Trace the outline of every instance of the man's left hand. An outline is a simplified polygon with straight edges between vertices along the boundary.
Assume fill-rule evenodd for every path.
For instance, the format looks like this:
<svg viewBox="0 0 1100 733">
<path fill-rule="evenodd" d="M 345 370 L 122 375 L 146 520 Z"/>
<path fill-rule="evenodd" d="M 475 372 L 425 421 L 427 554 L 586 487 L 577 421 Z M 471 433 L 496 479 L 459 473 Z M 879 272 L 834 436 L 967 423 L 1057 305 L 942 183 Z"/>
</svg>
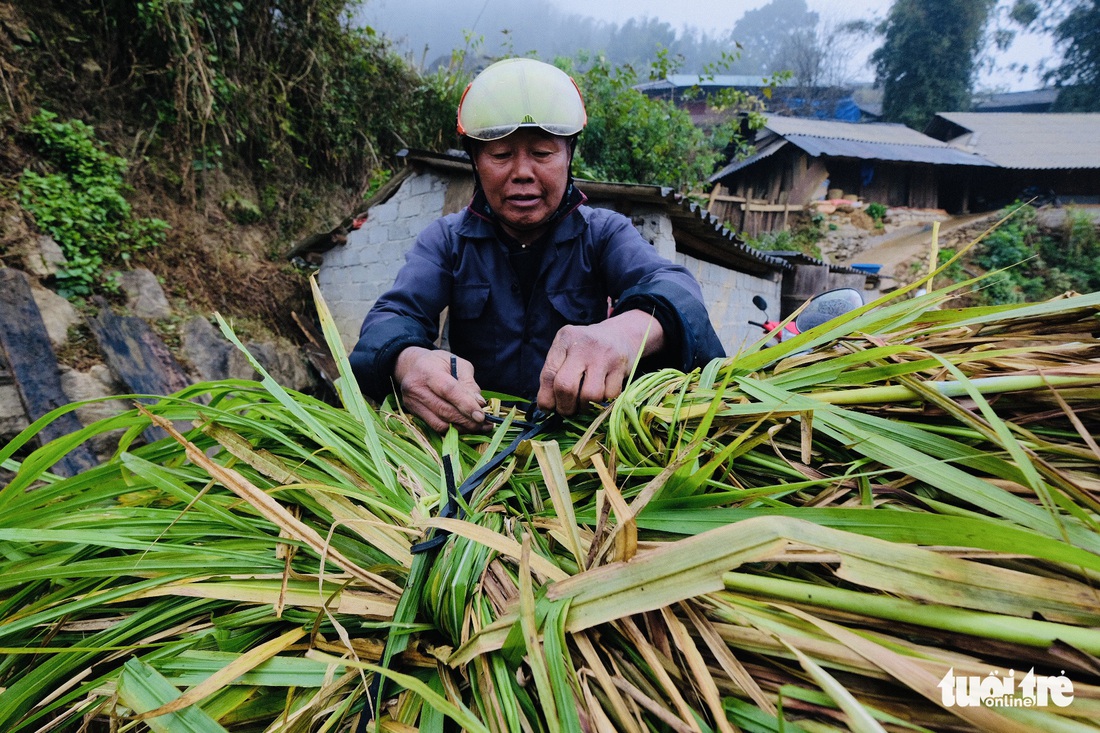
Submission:
<svg viewBox="0 0 1100 733">
<path fill-rule="evenodd" d="M 537 403 L 540 408 L 568 415 L 574 414 L 590 403 L 613 399 L 620 394 L 633 362 L 639 355 L 648 356 L 658 352 L 664 345 L 664 333 L 659 321 L 643 311 L 631 310 L 596 324 L 585 326 L 565 326 L 557 333 L 548 353 L 541 375 Z"/>
</svg>

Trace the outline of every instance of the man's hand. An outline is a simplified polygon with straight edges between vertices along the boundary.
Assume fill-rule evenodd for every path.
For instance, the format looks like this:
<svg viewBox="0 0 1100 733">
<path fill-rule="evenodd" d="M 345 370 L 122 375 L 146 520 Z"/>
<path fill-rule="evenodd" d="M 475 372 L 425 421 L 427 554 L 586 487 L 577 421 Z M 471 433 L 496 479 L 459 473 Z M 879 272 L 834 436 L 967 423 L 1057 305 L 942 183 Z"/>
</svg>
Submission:
<svg viewBox="0 0 1100 733">
<path fill-rule="evenodd" d="M 541 374 L 537 403 L 540 408 L 571 416 L 589 403 L 613 399 L 620 394 L 633 362 L 638 355 L 648 356 L 658 352 L 664 345 L 664 333 L 658 321 L 643 311 L 631 310 L 599 323 L 587 326 L 565 326 L 557 334 L 550 348 Z"/>
<path fill-rule="evenodd" d="M 426 421 L 432 429 L 442 433 L 452 424 L 468 433 L 486 430 L 487 424 L 482 408 L 487 404 L 474 378 L 474 369 L 470 362 L 442 350 L 432 350 L 419 347 L 408 347 L 400 353 L 395 364 L 394 377 L 400 386 L 405 407 Z M 457 372 L 457 378 L 452 375 L 452 361 Z"/>
</svg>

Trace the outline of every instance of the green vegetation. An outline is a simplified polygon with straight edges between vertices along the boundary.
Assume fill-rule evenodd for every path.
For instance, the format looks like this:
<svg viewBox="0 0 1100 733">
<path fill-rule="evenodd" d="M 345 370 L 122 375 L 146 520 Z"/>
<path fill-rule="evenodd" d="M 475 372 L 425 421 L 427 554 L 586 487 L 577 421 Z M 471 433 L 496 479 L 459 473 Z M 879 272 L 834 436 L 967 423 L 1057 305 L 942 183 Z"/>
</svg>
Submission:
<svg viewBox="0 0 1100 733">
<path fill-rule="evenodd" d="M 824 235 L 825 216 L 819 212 L 815 212 L 811 216 L 798 219 L 790 229 L 764 232 L 755 238 L 750 238 L 746 241 L 749 245 L 761 250 L 794 250 L 815 258 L 821 258 L 820 242 Z"/>
<path fill-rule="evenodd" d="M 1100 25 L 1100 0 L 1078 0 L 1069 4 L 1071 9 L 1055 28 L 1053 34 L 1057 45 L 1064 49 L 1064 55 L 1057 68 L 1052 71 L 1050 77 L 1063 89 L 1059 95 L 1056 108 L 1060 111 L 1100 112 L 1100 41 L 1097 30 Z"/>
<path fill-rule="evenodd" d="M 603 56 L 591 57 L 582 53 L 576 60 L 559 59 L 557 63 L 574 77 L 583 94 L 589 119 L 578 146 L 575 166 L 578 176 L 591 179 L 661 185 L 685 192 L 698 188 L 723 157 L 728 146 L 737 144 L 739 139 L 738 120 L 705 131 L 694 124 L 688 112 L 668 100 L 649 97 L 633 88 L 640 80 L 637 71 L 630 65 L 613 65 Z M 720 109 L 759 113 L 761 101 L 750 95 L 731 90 L 728 94 L 707 101 L 713 106 Z M 660 50 L 650 69 L 649 79 L 659 79 L 675 72 L 677 62 Z M 718 65 L 719 69 L 727 67 L 734 59 L 725 55 Z M 761 122 L 757 114 L 752 122 Z"/>
<path fill-rule="evenodd" d="M 245 224 L 269 218 L 289 237 L 298 236 L 311 211 L 322 207 L 334 188 L 363 197 L 399 165 L 394 155 L 405 146 L 439 150 L 457 147 L 454 114 L 480 43 L 475 40 L 446 65 L 429 72 L 416 69 L 370 28 L 357 27 L 350 18 L 356 2 L 330 0 L 290 5 L 272 0 L 253 3 L 187 0 L 108 1 L 100 13 L 79 13 L 66 4 L 45 0 L 41 7 L 27 8 L 31 42 L 19 50 L 21 67 L 42 67 L 41 97 L 68 99 L 61 112 L 76 119 L 113 119 L 132 132 L 111 142 L 133 149 L 147 181 L 184 203 L 200 200 L 211 186 L 232 220 Z M 578 150 L 577 167 L 581 175 L 616 181 L 654 183 L 688 191 L 711 173 L 736 131 L 724 126 L 709 133 L 696 129 L 687 113 L 666 101 L 651 99 L 630 88 L 640 78 L 631 65 L 612 65 L 602 55 L 562 61 L 575 75 L 586 96 L 591 123 Z M 259 196 L 224 195 L 215 171 L 244 172 Z M 59 72 L 52 62 L 57 56 L 90 57 L 100 76 L 89 80 L 75 70 Z M 714 102 L 728 109 L 758 111 L 760 102 L 744 94 Z M 665 76 L 677 68 L 668 51 L 659 50 L 650 75 Z M 62 16 L 71 26 L 65 35 L 44 33 Z M 724 55 L 718 62 L 727 66 L 737 59 Z"/>
<path fill-rule="evenodd" d="M 66 256 L 67 266 L 58 274 L 59 290 L 66 295 L 89 295 L 95 288 L 106 285 L 104 268 L 126 262 L 133 254 L 162 243 L 169 224 L 159 219 L 135 218 L 126 197 L 129 188 L 125 181 L 127 160 L 107 153 L 92 127 L 78 120 L 62 121 L 53 112 L 41 111 L 25 128 L 35 147 L 52 170 L 46 174 L 26 169 L 20 178 L 18 192 L 20 204 L 33 215 L 38 227 L 56 240 Z"/>
<path fill-rule="evenodd" d="M 1041 235 L 1037 222 L 1037 212 L 1032 206 L 1017 204 L 1005 212 L 1015 211 L 1005 223 L 989 234 L 976 250 L 973 262 L 987 270 L 1004 270 L 991 276 L 978 294 L 985 303 L 996 304 L 1043 300 L 1070 291 L 1084 293 L 1100 291 L 1100 237 L 1097 233 L 1097 224 L 1085 213 L 1071 210 L 1067 211 L 1067 223 L 1063 238 Z"/>
<path fill-rule="evenodd" d="M 1100 26 L 1100 0 L 1060 0 L 1056 2 L 1041 2 L 1037 0 L 1016 0 L 1012 5 L 1009 17 L 1021 27 L 1030 31 L 1049 33 L 1061 57 L 1053 67 L 1046 70 L 1043 80 L 1060 88 L 1054 110 L 1069 112 L 1100 112 L 1100 40 L 1096 31 Z"/>
<path fill-rule="evenodd" d="M 886 205 L 878 202 L 871 202 L 866 206 L 865 211 L 868 216 L 870 216 L 874 223 L 876 228 L 882 228 L 887 211 Z"/>
<path fill-rule="evenodd" d="M 884 37 L 884 44 L 870 56 L 876 70 L 876 82 L 883 87 L 883 117 L 889 121 L 900 122 L 921 131 L 937 112 L 965 110 L 970 107 L 974 74 L 985 27 L 995 0 L 896 0 L 879 29 Z"/>
<path fill-rule="evenodd" d="M 135 84 L 148 100 L 140 107 L 145 123 L 153 125 L 165 152 L 183 158 L 184 184 L 193 173 L 240 162 L 257 170 L 261 181 L 328 179 L 353 187 L 378 177 L 371 172 L 392 167 L 395 153 L 404 146 L 441 150 L 456 146 L 454 111 L 471 74 L 466 69 L 469 53 L 457 52 L 451 64 L 430 72 L 418 72 L 371 29 L 352 26 L 348 14 L 355 4 L 346 0 L 325 0 L 307 4 L 219 2 L 215 0 L 148 0 L 127 9 L 118 3 L 106 21 L 113 31 L 135 39 L 134 58 L 117 58 L 115 62 L 131 69 L 151 69 Z M 651 100 L 630 88 L 639 79 L 631 66 L 614 66 L 602 57 L 582 57 L 562 65 L 574 67 L 588 104 L 591 122 L 578 156 L 581 171 L 604 179 L 689 187 L 709 174 L 729 139 L 714 141 L 693 126 L 687 113 L 666 102 Z M 666 74 L 675 70 L 666 53 L 661 53 L 653 73 Z"/>
<path fill-rule="evenodd" d="M 246 3 L 211 0 L 152 0 L 135 4 L 129 13 L 118 3 L 108 22 L 136 37 L 133 65 L 156 69 L 142 82 L 152 101 L 142 110 L 145 117 L 167 128 L 180 153 L 190 157 L 194 170 L 221 165 L 233 158 L 264 171 L 267 179 L 328 177 L 348 186 L 359 185 L 364 171 L 386 165 L 392 152 L 406 145 L 441 147 L 449 118 L 452 126 L 457 90 L 447 77 L 418 74 L 369 28 L 358 28 L 349 23 L 350 3 L 345 0 L 324 0 L 309 3 L 255 2 Z"/>
<path fill-rule="evenodd" d="M 1095 579 L 1100 570 L 1100 505 L 1090 488 L 1100 480 L 1100 460 L 1089 436 L 1100 430 L 1100 343 L 1078 335 L 1096 326 L 1100 294 L 1004 308 L 950 308 L 954 287 L 907 299 L 918 283 L 767 350 L 757 346 L 689 374 L 667 369 L 638 377 L 612 405 L 568 420 L 526 444 L 470 492 L 459 519 L 439 519 L 449 476 L 467 477 L 519 434 L 513 411 L 488 435 L 437 434 L 387 405 L 375 411 L 359 395 L 331 320 L 318 308 L 342 372 L 340 408 L 287 390 L 271 379 L 205 383 L 30 450 L 34 429 L 0 448 L 0 466 L 18 473 L 0 492 L 0 729 L 10 733 L 50 730 L 353 731 L 372 681 L 388 677 L 377 730 L 576 731 L 596 719 L 602 731 L 955 730 L 980 720 L 983 731 L 1097 731 L 1093 657 L 1100 653 Z M 1074 686 L 1074 705 L 942 707 L 938 681 L 1013 669 L 1018 681 L 1034 667 L 1036 676 L 1063 674 Z M 118 453 L 85 473 L 64 479 L 48 471 L 72 445 L 115 429 L 125 431 Z M 435 554 L 412 554 L 411 544 L 441 529 L 450 533 Z M 188 430 L 144 445 L 138 439 L 151 425 Z"/>
</svg>

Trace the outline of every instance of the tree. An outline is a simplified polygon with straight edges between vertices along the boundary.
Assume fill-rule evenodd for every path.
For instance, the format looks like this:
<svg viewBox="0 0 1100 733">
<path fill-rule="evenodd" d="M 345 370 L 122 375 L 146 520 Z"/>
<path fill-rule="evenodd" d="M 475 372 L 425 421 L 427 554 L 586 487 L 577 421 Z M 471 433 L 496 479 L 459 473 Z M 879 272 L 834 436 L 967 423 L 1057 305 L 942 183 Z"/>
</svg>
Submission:
<svg viewBox="0 0 1100 733">
<path fill-rule="evenodd" d="M 802 88 L 844 86 L 851 83 L 851 63 L 865 37 L 873 33 L 873 25 L 866 21 L 849 21 L 838 23 L 823 18 L 815 27 L 801 29 L 787 36 L 779 54 L 782 69 L 792 72 L 792 81 Z"/>
<path fill-rule="evenodd" d="M 604 56 L 590 58 L 582 54 L 576 60 L 560 59 L 556 62 L 575 78 L 584 98 L 588 116 L 588 124 L 581 136 L 576 154 L 575 167 L 581 177 L 613 181 L 663 185 L 683 191 L 690 191 L 706 178 L 723 159 L 723 152 L 729 143 L 736 145 L 740 138 L 733 123 L 705 131 L 694 125 L 688 112 L 667 100 L 648 97 L 633 87 L 640 79 L 631 65 L 613 65 Z M 676 70 L 676 61 L 661 52 L 650 70 L 650 78 L 661 78 Z M 759 99 L 743 94 L 730 101 L 740 110 L 751 112 L 759 108 Z"/>
<path fill-rule="evenodd" d="M 1048 68 L 1043 75 L 1044 82 L 1052 83 L 1061 89 L 1055 107 L 1055 111 L 1100 111 L 1100 0 L 1014 0 L 1006 15 L 1011 22 L 1023 29 L 1051 35 L 1062 57 L 1053 68 Z"/>
<path fill-rule="evenodd" d="M 772 0 L 768 4 L 756 9 L 747 11 L 737 22 L 729 36 L 743 48 L 739 61 L 731 67 L 733 72 L 769 74 L 792 70 L 791 59 L 784 57 L 791 44 L 790 38 L 814 34 L 818 23 L 818 14 L 808 10 L 805 0 Z"/>
<path fill-rule="evenodd" d="M 986 24 L 996 0 L 897 0 L 879 29 L 885 37 L 884 44 L 871 56 L 876 72 L 876 83 L 884 89 L 883 114 L 887 120 L 901 122 L 915 129 L 923 129 L 936 112 L 967 110 L 970 105 L 977 58 Z"/>
<path fill-rule="evenodd" d="M 850 95 L 851 75 L 851 59 L 855 56 L 859 43 L 873 33 L 873 25 L 866 21 L 852 21 L 837 23 L 823 18 L 815 27 L 796 31 L 788 35 L 779 51 L 780 65 L 791 74 L 788 85 L 790 108 L 785 108 L 774 98 L 769 106 L 773 111 L 782 114 L 830 116 L 834 114 L 837 103 Z"/>
<path fill-rule="evenodd" d="M 639 81 L 631 66 L 613 67 L 605 57 L 597 57 L 582 74 L 569 69 L 582 91 L 588 114 L 588 124 L 581 137 L 576 156 L 576 170 L 584 177 L 624 182 L 653 183 L 679 188 L 689 187 L 710 174 L 717 159 L 716 151 L 708 146 L 702 132 L 692 124 L 689 114 L 666 100 L 651 99 L 632 87 Z"/>
<path fill-rule="evenodd" d="M 1057 45 L 1064 48 L 1061 64 L 1048 76 L 1062 89 L 1056 106 L 1059 111 L 1100 111 L 1100 0 L 1085 0 L 1076 4 L 1054 27 L 1053 34 Z"/>
</svg>

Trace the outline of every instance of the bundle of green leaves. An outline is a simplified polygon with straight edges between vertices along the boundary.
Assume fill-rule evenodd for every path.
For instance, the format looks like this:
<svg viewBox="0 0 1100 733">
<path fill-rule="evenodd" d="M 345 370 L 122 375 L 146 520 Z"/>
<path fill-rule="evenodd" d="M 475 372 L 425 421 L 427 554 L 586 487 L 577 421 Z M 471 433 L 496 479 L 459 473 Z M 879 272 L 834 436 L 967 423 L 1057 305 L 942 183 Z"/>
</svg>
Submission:
<svg viewBox="0 0 1100 733">
<path fill-rule="evenodd" d="M 670 370 L 639 375 L 612 405 L 523 445 L 461 502 L 460 518 L 441 518 L 450 469 L 460 483 L 517 436 L 516 415 L 508 410 L 492 435 L 434 434 L 392 404 L 376 411 L 360 395 L 323 302 L 319 311 L 340 367 L 341 408 L 283 389 L 254 362 L 263 380 L 202 384 L 44 445 L 16 460 L 49 415 L 0 450 L 0 465 L 17 473 L 0 492 L 0 728 L 14 733 L 97 725 L 170 731 L 350 731 L 373 710 L 374 730 L 447 731 L 447 718 L 467 731 L 856 731 L 977 729 L 1004 731 L 1100 730 L 1100 622 L 1094 585 L 1100 574 L 1100 337 L 1100 294 L 993 308 L 945 309 L 959 285 L 911 298 L 921 282 L 765 350 L 761 343 L 688 375 Z M 92 435 L 124 430 L 118 452 L 93 470 L 66 479 L 48 472 L 57 459 Z M 451 533 L 436 554 L 413 554 L 411 545 L 431 531 Z M 381 708 L 368 704 L 368 685 L 385 677 Z M 139 439 L 154 424 L 166 437 L 142 446 Z"/>
</svg>

